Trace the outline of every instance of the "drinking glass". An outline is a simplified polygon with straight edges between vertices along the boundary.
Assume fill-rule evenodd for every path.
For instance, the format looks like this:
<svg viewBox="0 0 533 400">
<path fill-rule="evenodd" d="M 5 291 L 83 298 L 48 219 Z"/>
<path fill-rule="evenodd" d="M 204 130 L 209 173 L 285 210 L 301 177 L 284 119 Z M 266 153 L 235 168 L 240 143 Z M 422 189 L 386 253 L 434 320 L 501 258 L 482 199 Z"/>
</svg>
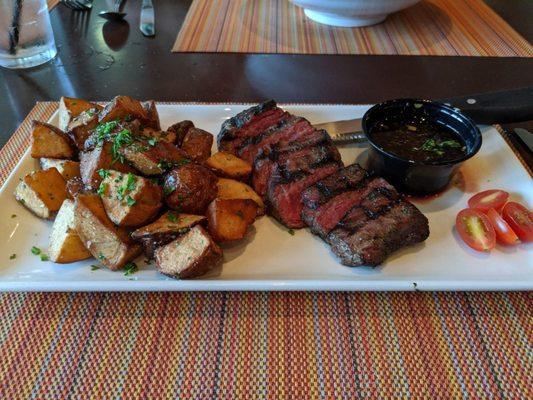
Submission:
<svg viewBox="0 0 533 400">
<path fill-rule="evenodd" d="M 54 58 L 57 53 L 46 0 L 0 0 L 0 66 L 10 68 L 28 68 L 42 64 Z"/>
</svg>

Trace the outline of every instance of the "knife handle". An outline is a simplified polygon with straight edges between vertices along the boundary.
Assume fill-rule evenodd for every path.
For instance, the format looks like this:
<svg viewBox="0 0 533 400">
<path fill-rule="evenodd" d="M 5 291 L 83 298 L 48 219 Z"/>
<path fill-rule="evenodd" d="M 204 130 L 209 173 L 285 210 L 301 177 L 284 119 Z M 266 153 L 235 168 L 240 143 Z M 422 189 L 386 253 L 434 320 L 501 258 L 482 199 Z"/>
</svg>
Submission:
<svg viewBox="0 0 533 400">
<path fill-rule="evenodd" d="M 510 90 L 485 93 L 438 100 L 443 103 L 448 103 L 455 107 L 459 108 L 462 112 L 471 118 L 477 123 L 482 124 L 507 123 L 533 120 L 533 86 Z"/>
</svg>

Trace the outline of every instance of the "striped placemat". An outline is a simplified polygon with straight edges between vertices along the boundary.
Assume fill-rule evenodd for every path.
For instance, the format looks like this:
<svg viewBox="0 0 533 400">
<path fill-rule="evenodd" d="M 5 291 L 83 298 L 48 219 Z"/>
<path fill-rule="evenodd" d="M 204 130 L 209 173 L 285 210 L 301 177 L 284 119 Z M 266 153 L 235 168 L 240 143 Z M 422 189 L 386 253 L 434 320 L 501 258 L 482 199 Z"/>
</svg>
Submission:
<svg viewBox="0 0 533 400">
<path fill-rule="evenodd" d="M 429 399 L 490 398 L 527 399 L 533 390 L 531 367 L 533 363 L 532 340 L 533 307 L 531 293 L 275 293 L 4 293 L 0 294 L 0 399 L 96 399 L 105 398 L 142 399 L 288 399 L 425 398 Z M 30 120 L 47 120 L 57 108 L 57 103 L 38 103 L 0 153 L 0 185 L 29 145 Z"/>
<path fill-rule="evenodd" d="M 47 0 L 47 4 L 49 9 L 50 10 L 58 4 L 59 4 L 60 0 Z"/>
<path fill-rule="evenodd" d="M 285 0 L 194 0 L 180 30 L 172 51 L 177 52 L 285 53 L 292 54 L 351 54 L 468 56 L 533 57 L 533 47 L 481 0 L 425 0 L 412 7 L 392 15 L 382 24 L 363 28 L 336 28 L 316 23 L 305 17 L 302 9 Z"/>
</svg>

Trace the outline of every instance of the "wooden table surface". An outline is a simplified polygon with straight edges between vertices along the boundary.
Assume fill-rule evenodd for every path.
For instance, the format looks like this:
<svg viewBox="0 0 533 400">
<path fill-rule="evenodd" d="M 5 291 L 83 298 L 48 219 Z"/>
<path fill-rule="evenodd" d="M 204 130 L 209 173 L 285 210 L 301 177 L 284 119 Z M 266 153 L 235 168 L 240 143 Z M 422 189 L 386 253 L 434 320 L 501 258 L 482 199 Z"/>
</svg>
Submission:
<svg viewBox="0 0 533 400">
<path fill-rule="evenodd" d="M 126 22 L 117 24 L 105 21 L 96 15 L 105 7 L 105 1 L 95 1 L 94 8 L 90 13 L 76 13 L 61 5 L 52 9 L 51 16 L 58 52 L 56 59 L 42 66 L 26 70 L 2 70 L 0 105 L 2 116 L 0 127 L 0 147 L 5 142 L 37 101 L 56 100 L 63 95 L 94 100 L 106 100 L 118 94 L 124 94 L 143 99 L 151 98 L 162 101 L 175 101 L 256 102 L 269 98 L 282 102 L 336 103 L 373 103 L 387 99 L 403 97 L 442 98 L 533 85 L 533 59 L 514 58 L 408 56 L 292 55 L 170 53 L 171 48 L 191 1 L 187 0 L 156 0 L 155 5 L 157 35 L 153 38 L 145 38 L 138 29 L 141 0 L 129 1 L 125 4 Z M 533 41 L 533 26 L 530 22 L 533 14 L 533 2 L 529 0 L 485 0 L 527 40 Z"/>
</svg>

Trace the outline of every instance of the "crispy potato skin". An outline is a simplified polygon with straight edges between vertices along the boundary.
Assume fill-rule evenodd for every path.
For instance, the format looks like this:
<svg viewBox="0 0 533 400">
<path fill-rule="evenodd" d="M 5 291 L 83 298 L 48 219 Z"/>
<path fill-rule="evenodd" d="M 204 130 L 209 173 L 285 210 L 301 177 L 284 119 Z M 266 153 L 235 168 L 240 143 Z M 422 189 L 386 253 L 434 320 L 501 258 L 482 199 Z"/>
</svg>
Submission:
<svg viewBox="0 0 533 400">
<path fill-rule="evenodd" d="M 122 119 L 129 117 L 146 121 L 148 118 L 147 112 L 142 106 L 141 102 L 128 96 L 116 96 L 113 100 L 109 102 L 99 114 L 99 123 L 108 122 L 117 119 Z"/>
<path fill-rule="evenodd" d="M 162 206 L 162 191 L 161 187 L 140 176 L 130 175 L 111 170 L 107 170 L 107 175 L 101 183 L 103 204 L 108 216 L 112 222 L 119 226 L 130 227 L 136 227 L 144 224 L 154 219 Z M 126 186 L 129 178 L 133 179 L 133 184 L 131 190 Z M 128 204 L 129 199 L 133 204 Z"/>
<path fill-rule="evenodd" d="M 220 264 L 222 260 L 222 251 L 218 245 L 213 241 L 205 230 L 200 225 L 196 225 L 186 233 L 173 241 L 155 250 L 156 267 L 162 273 L 169 276 L 184 279 L 203 275 Z"/>
<path fill-rule="evenodd" d="M 66 131 L 68 126 L 72 120 L 83 112 L 87 110 L 92 109 L 100 110 L 102 107 L 94 103 L 85 100 L 67 97 L 61 97 L 59 104 L 59 128 Z"/>
<path fill-rule="evenodd" d="M 15 190 L 15 198 L 36 215 L 42 218 L 52 219 L 60 208 L 63 202 L 67 197 L 66 184 L 63 178 L 56 168 L 51 168 L 46 170 L 34 171 L 25 176 Z"/>
<path fill-rule="evenodd" d="M 118 270 L 138 256 L 142 250 L 141 246 L 133 241 L 126 230 L 115 226 L 106 214 L 101 198 L 95 194 L 78 194 L 75 200 L 74 215 L 74 226 L 81 240 L 93 256 L 106 267 L 112 270 Z"/>
<path fill-rule="evenodd" d="M 80 154 L 80 172 L 83 183 L 89 188 L 96 190 L 100 185 L 102 178 L 97 172 L 101 169 L 112 169 L 121 172 L 130 172 L 135 173 L 134 169 L 128 165 L 119 161 L 113 161 L 113 157 L 111 151 L 112 145 L 109 141 L 100 146 L 95 147 L 93 150 L 82 152 Z"/>
<path fill-rule="evenodd" d="M 123 148 L 120 151 L 129 162 L 143 174 L 149 176 L 162 174 L 172 165 L 181 163 L 187 160 L 187 156 L 184 151 L 178 148 L 173 144 L 165 141 L 159 141 L 153 146 L 148 144 L 147 140 L 142 140 L 138 142 Z"/>
<path fill-rule="evenodd" d="M 142 108 L 146 111 L 147 118 L 144 122 L 145 126 L 152 128 L 156 130 L 161 130 L 160 121 L 155 102 L 154 100 L 149 100 L 141 103 Z"/>
<path fill-rule="evenodd" d="M 90 137 L 92 130 L 96 128 L 98 124 L 98 109 L 93 108 L 83 112 L 74 118 L 69 123 L 67 127 L 67 133 L 74 142 L 78 150 L 83 150 L 86 140 Z"/>
<path fill-rule="evenodd" d="M 52 168 L 56 168 L 60 173 L 66 181 L 76 177 L 80 177 L 80 163 L 76 161 L 68 160 L 64 160 L 48 158 L 40 158 L 40 165 L 43 170 Z"/>
<path fill-rule="evenodd" d="M 224 152 L 217 152 L 206 160 L 205 164 L 213 170 L 218 176 L 244 181 L 248 181 L 252 171 L 252 165 L 230 153 Z"/>
<path fill-rule="evenodd" d="M 90 193 L 91 191 L 83 182 L 81 178 L 82 177 L 76 177 L 69 179 L 66 183 L 67 197 L 70 198 L 75 198 L 78 194 L 83 193 Z"/>
<path fill-rule="evenodd" d="M 168 128 L 167 127 L 167 132 L 171 132 L 175 133 L 175 142 L 174 142 L 177 146 L 181 146 L 183 142 L 183 140 L 189 129 L 194 128 L 194 125 L 192 121 L 188 120 L 184 120 L 184 121 L 179 122 L 172 125 Z"/>
<path fill-rule="evenodd" d="M 254 201 L 259 205 L 258 215 L 264 215 L 265 211 L 265 206 L 263 201 L 261 197 L 248 185 L 242 182 L 236 180 L 224 178 L 219 178 L 217 182 L 217 188 L 218 190 L 217 197 L 223 199 L 250 199 Z"/>
<path fill-rule="evenodd" d="M 193 127 L 188 130 L 185 136 L 181 145 L 181 149 L 185 151 L 189 158 L 197 162 L 202 163 L 207 160 L 210 156 L 214 138 L 213 139 L 213 135 L 208 132 L 198 128 Z"/>
<path fill-rule="evenodd" d="M 74 159 L 77 155 L 77 149 L 74 143 L 68 135 L 59 129 L 47 123 L 36 121 L 32 121 L 32 131 L 31 156 L 34 158 L 39 158 L 43 157 L 61 159 Z"/>
<path fill-rule="evenodd" d="M 173 169 L 165 176 L 164 183 L 164 193 L 170 193 L 165 200 L 166 204 L 171 208 L 182 212 L 194 214 L 203 214 L 210 202 L 215 199 L 217 192 L 217 178 L 208 168 L 194 163 L 190 163 Z"/>
<path fill-rule="evenodd" d="M 254 221 L 257 215 L 258 206 L 252 199 L 215 199 L 209 206 L 207 210 L 208 228 L 210 234 L 216 242 L 225 242 L 239 240 L 245 237 L 248 228 Z"/>
</svg>

